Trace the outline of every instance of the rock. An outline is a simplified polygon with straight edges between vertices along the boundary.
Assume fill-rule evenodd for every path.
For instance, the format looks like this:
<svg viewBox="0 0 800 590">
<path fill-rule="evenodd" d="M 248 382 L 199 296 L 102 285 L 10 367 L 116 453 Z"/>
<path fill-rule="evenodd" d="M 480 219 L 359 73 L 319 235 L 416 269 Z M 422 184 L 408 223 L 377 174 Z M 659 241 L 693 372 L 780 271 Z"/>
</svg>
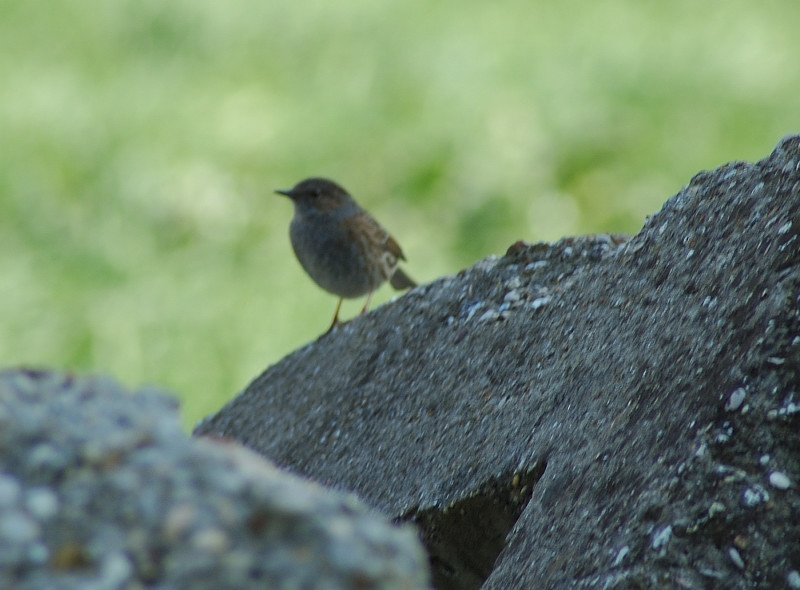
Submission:
<svg viewBox="0 0 800 590">
<path fill-rule="evenodd" d="M 427 587 L 427 562 L 411 527 L 397 528 L 363 506 L 354 496 L 328 490 L 277 470 L 255 454 L 231 443 L 188 438 L 181 430 L 175 402 L 154 391 L 126 392 L 109 378 L 76 378 L 56 373 L 15 371 L 0 373 L 0 588 L 118 589 L 153 588 L 232 589 L 271 588 L 366 588 L 411 589 Z"/>
<path fill-rule="evenodd" d="M 517 242 L 503 258 L 490 258 L 461 273 L 433 282 L 323 337 L 269 368 L 224 409 L 198 426 L 197 432 L 233 438 L 284 466 L 324 484 L 355 492 L 372 506 L 398 520 L 417 523 L 427 546 L 437 588 L 774 588 L 796 577 L 800 527 L 800 495 L 772 487 L 768 474 L 779 471 L 791 482 L 800 480 L 800 137 L 787 137 L 765 161 L 733 164 L 699 174 L 633 237 L 595 236 L 534 245 Z"/>
</svg>

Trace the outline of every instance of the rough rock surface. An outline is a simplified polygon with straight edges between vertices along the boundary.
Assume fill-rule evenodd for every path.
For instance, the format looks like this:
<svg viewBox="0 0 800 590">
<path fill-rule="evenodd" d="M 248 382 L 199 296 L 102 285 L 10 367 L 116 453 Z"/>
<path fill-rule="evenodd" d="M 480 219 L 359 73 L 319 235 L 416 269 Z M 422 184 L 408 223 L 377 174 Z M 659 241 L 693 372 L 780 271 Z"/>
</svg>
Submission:
<svg viewBox="0 0 800 590">
<path fill-rule="evenodd" d="M 0 373 L 0 588 L 21 590 L 224 589 L 280 588 L 360 588 L 415 589 L 427 585 L 426 557 L 412 530 L 395 528 L 350 495 L 333 492 L 281 472 L 238 445 L 188 438 L 181 430 L 174 402 L 152 390 L 129 394 L 108 378 L 75 379 L 61 374 L 16 371 Z"/>
<path fill-rule="evenodd" d="M 358 493 L 368 503 L 396 519 L 418 523 L 428 548 L 437 588 L 800 588 L 800 236 L 800 137 L 788 137 L 765 161 L 733 164 L 699 174 L 629 241 L 606 236 L 564 240 L 552 245 L 515 244 L 504 258 L 487 260 L 466 271 L 419 288 L 303 348 L 267 370 L 223 410 L 200 425 L 196 431 L 232 437 L 282 465 L 322 483 Z"/>
</svg>

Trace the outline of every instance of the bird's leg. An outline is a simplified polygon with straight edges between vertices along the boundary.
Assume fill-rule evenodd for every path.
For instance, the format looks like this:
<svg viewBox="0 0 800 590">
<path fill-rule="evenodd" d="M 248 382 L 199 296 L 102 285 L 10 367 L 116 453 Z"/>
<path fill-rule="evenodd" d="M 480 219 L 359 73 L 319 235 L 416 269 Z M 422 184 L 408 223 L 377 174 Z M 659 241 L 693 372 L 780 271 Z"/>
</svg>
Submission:
<svg viewBox="0 0 800 590">
<path fill-rule="evenodd" d="M 333 320 L 330 327 L 325 333 L 326 334 L 330 333 L 339 323 L 338 317 L 343 300 L 343 298 L 340 298 L 337 306 Z"/>
<path fill-rule="evenodd" d="M 361 311 L 361 315 L 367 312 L 369 308 L 369 305 L 371 301 L 373 295 L 373 291 L 370 291 L 367 297 L 367 299 L 364 306 Z"/>
</svg>

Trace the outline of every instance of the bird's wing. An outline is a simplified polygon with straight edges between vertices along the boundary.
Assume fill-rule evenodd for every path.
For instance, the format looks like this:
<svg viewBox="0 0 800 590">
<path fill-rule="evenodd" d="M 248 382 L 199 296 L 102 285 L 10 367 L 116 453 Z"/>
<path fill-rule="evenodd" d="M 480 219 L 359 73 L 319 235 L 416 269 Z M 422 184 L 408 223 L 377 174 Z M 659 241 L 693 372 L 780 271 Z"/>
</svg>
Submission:
<svg viewBox="0 0 800 590">
<path fill-rule="evenodd" d="M 392 236 L 386 233 L 386 237 L 384 243 L 385 249 L 397 258 L 405 261 L 405 257 L 399 245 Z"/>
</svg>

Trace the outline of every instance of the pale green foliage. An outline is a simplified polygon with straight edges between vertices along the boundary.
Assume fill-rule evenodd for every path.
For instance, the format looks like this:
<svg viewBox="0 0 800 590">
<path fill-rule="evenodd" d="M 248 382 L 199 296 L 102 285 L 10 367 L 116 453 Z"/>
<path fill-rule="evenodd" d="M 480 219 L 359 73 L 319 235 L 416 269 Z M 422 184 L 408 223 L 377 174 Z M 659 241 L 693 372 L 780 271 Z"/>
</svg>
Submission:
<svg viewBox="0 0 800 590">
<path fill-rule="evenodd" d="M 181 394 L 188 423 L 217 408 L 267 365 L 326 329 L 336 302 L 306 278 L 291 254 L 287 233 L 292 206 L 272 193 L 310 175 L 328 175 L 347 187 L 396 237 L 406 251 L 408 272 L 422 283 L 449 274 L 518 240 L 554 240 L 567 234 L 634 231 L 696 172 L 730 160 L 764 158 L 782 135 L 800 130 L 799 4 L 792 0 L 711 2 L 619 0 L 543 3 L 508 0 L 490 3 L 353 0 L 349 2 L 163 0 L 0 2 L 0 356 L 3 365 L 33 364 L 112 373 L 133 385 L 151 381 Z M 344 306 L 345 318 L 359 311 L 359 302 Z M 392 296 L 384 287 L 375 303 Z"/>
</svg>

